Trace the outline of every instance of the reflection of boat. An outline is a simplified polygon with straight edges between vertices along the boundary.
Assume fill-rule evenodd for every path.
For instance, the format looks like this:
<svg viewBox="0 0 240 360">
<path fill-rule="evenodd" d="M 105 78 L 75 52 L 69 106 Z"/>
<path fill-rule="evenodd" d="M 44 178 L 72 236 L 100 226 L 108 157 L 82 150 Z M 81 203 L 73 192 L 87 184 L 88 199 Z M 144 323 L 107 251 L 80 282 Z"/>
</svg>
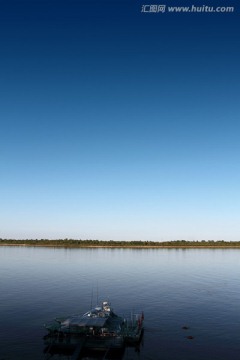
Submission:
<svg viewBox="0 0 240 360">
<path fill-rule="evenodd" d="M 48 335 L 45 336 L 45 340 L 47 345 L 47 350 L 49 353 L 54 350 L 59 351 L 66 350 L 82 352 L 87 350 L 102 351 L 113 351 L 123 349 L 126 345 L 139 343 L 143 330 L 143 322 L 144 318 L 143 313 L 139 314 L 131 314 L 130 319 L 116 315 L 113 311 L 109 302 L 104 301 L 101 306 L 97 306 L 83 315 L 74 315 L 64 318 L 57 318 L 51 323 L 44 326 L 48 331 Z"/>
</svg>

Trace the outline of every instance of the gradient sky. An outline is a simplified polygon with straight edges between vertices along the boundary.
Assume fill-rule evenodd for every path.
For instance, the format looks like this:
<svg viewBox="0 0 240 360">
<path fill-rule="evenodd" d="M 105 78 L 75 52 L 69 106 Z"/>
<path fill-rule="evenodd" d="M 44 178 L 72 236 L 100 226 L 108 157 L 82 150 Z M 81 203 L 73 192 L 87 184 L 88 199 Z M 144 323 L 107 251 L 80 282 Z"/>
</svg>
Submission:
<svg viewBox="0 0 240 360">
<path fill-rule="evenodd" d="M 160 241 L 178 239 L 194 240 L 211 239 L 240 240 L 240 10 L 238 1 L 165 0 L 160 2 L 145 2 L 141 0 L 83 1 L 0 0 L 0 229 L 0 238 L 67 238 Z M 235 13 L 141 14 L 142 4 L 235 6 Z"/>
</svg>

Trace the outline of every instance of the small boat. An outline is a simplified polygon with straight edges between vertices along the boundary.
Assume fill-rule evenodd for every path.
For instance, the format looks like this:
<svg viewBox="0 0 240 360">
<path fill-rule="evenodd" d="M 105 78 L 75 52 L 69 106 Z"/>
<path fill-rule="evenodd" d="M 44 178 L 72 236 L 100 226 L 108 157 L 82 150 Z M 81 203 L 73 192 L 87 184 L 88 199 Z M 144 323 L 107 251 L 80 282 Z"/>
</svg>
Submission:
<svg viewBox="0 0 240 360">
<path fill-rule="evenodd" d="M 137 314 L 131 314 L 129 319 L 115 314 L 109 302 L 104 300 L 101 305 L 94 308 L 82 315 L 74 315 L 64 318 L 57 318 L 49 324 L 46 324 L 45 327 L 48 331 L 48 335 L 45 336 L 45 340 L 50 340 L 52 345 L 53 341 L 55 346 L 59 343 L 62 347 L 64 344 L 73 346 L 81 344 L 83 349 L 99 350 L 118 349 L 122 349 L 125 345 L 139 342 L 143 331 L 143 322 L 144 318 L 143 313 Z"/>
</svg>

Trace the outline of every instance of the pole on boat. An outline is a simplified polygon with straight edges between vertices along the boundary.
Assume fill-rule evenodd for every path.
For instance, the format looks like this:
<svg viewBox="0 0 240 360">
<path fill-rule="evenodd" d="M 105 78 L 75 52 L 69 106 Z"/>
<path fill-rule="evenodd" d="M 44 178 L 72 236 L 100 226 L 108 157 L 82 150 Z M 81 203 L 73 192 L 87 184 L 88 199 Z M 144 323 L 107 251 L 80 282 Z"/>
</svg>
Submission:
<svg viewBox="0 0 240 360">
<path fill-rule="evenodd" d="M 93 296 L 93 286 L 92 284 L 92 289 L 91 298 L 91 302 L 90 311 L 92 309 L 93 305 L 92 306 Z"/>
<path fill-rule="evenodd" d="M 98 280 L 97 282 L 97 306 L 98 304 Z"/>
</svg>

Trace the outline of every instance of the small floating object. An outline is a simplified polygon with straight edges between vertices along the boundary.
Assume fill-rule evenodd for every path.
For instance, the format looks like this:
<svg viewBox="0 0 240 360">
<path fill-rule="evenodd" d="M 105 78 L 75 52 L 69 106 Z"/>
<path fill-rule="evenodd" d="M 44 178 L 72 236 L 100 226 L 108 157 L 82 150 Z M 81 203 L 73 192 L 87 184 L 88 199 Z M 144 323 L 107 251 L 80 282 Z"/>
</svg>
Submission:
<svg viewBox="0 0 240 360">
<path fill-rule="evenodd" d="M 186 336 L 188 337 L 186 338 L 191 340 L 195 338 L 194 337 L 190 335 L 191 336 Z"/>
<path fill-rule="evenodd" d="M 187 326 L 183 326 L 182 329 L 184 330 L 188 330 L 190 328 Z"/>
</svg>

